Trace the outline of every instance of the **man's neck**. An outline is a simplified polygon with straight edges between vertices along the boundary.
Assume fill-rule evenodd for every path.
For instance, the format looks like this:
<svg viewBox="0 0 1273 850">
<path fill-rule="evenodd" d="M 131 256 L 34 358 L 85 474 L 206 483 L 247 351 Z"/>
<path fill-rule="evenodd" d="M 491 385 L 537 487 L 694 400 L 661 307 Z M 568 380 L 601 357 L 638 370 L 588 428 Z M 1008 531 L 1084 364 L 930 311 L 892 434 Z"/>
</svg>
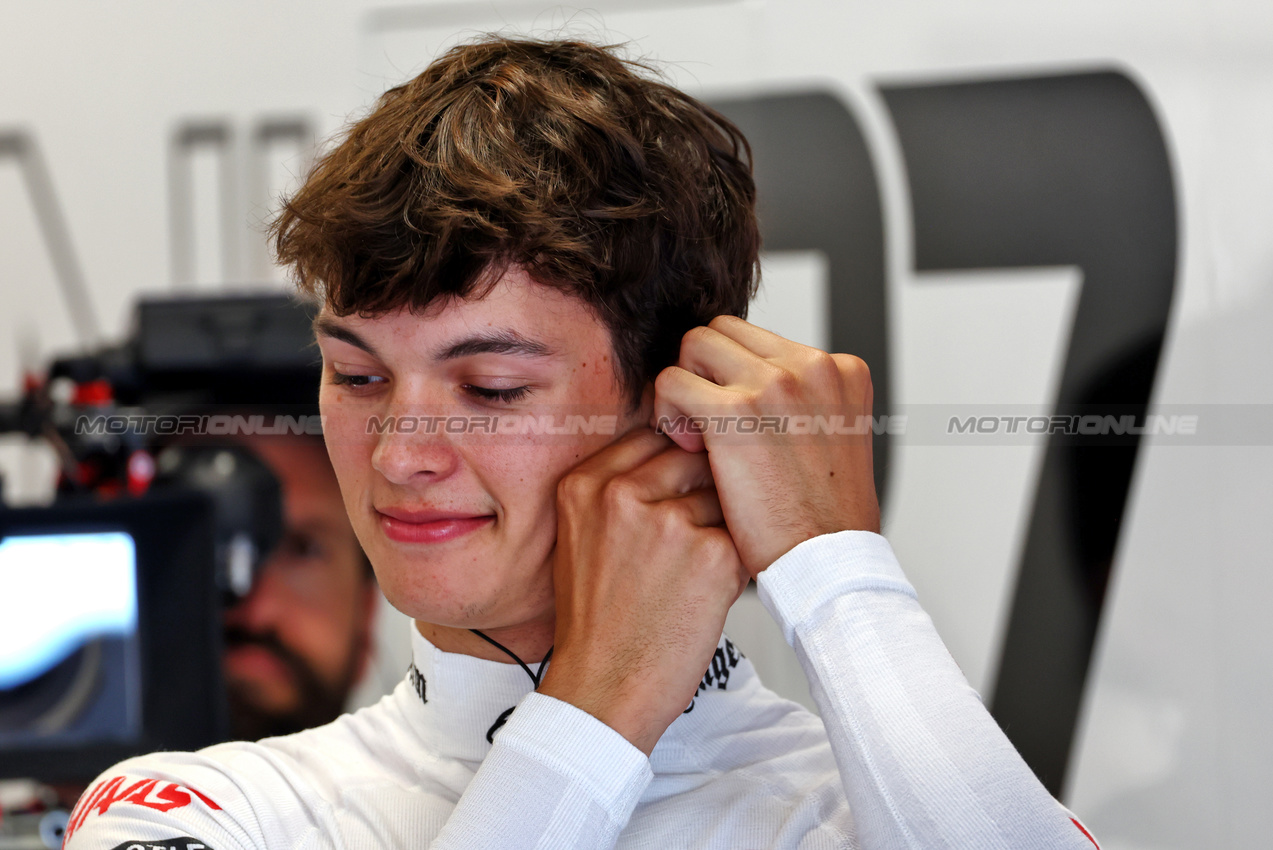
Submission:
<svg viewBox="0 0 1273 850">
<path fill-rule="evenodd" d="M 555 621 L 551 617 L 544 621 L 537 621 L 513 626 L 481 629 L 482 634 L 502 645 L 528 665 L 540 663 L 553 645 Z M 486 660 L 512 664 L 515 660 L 490 643 L 468 629 L 437 625 L 416 620 L 415 627 L 426 640 L 438 649 L 447 652 L 467 655 Z"/>
</svg>

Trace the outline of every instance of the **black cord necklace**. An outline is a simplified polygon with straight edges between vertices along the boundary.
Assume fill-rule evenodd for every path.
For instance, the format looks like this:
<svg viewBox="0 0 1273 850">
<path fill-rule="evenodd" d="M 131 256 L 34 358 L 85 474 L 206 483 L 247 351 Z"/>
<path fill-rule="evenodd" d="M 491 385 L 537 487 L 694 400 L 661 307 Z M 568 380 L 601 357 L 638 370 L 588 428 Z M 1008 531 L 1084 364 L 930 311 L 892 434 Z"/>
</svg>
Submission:
<svg viewBox="0 0 1273 850">
<path fill-rule="evenodd" d="M 478 636 L 507 655 L 521 667 L 530 678 L 535 689 L 539 687 L 545 667 L 552 656 L 553 648 L 551 647 L 539 664 L 537 670 L 533 672 L 528 665 L 509 649 L 480 631 L 475 629 L 469 629 L 472 633 Z M 486 734 L 487 742 L 493 744 L 493 736 L 505 723 L 516 707 L 512 706 L 501 713 Z"/>
</svg>

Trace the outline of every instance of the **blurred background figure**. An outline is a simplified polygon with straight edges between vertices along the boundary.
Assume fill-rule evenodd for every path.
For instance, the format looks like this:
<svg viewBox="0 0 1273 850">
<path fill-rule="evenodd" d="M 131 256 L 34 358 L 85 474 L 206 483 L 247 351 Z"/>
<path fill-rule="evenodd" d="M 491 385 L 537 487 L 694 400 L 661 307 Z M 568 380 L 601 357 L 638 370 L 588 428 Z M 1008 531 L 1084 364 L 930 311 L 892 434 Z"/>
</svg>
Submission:
<svg viewBox="0 0 1273 850">
<path fill-rule="evenodd" d="M 232 737 L 243 740 L 288 734 L 332 721 L 343 711 L 355 686 L 369 668 L 373 628 L 379 594 L 371 568 L 354 535 L 321 438 L 291 435 L 247 437 L 245 445 L 263 459 L 278 478 L 282 490 L 283 538 L 261 567 L 250 592 L 224 612 L 224 668 Z"/>
<path fill-rule="evenodd" d="M 342 712 L 371 704 L 394 687 L 406 668 L 409 649 L 406 619 L 388 607 L 350 524 L 322 436 L 316 400 L 320 371 L 311 343 L 311 307 L 284 294 L 143 297 L 137 307 L 133 331 L 121 342 L 78 350 L 30 369 L 21 395 L 0 400 L 0 433 L 23 434 L 55 455 L 48 496 L 35 506 L 0 505 L 0 606 L 0 714 L 0 849 L 9 838 L 60 842 L 58 826 L 92 777 L 117 758 L 154 747 L 183 748 L 288 734 L 334 721 Z M 81 547 L 108 539 L 125 541 L 114 564 Z"/>
</svg>

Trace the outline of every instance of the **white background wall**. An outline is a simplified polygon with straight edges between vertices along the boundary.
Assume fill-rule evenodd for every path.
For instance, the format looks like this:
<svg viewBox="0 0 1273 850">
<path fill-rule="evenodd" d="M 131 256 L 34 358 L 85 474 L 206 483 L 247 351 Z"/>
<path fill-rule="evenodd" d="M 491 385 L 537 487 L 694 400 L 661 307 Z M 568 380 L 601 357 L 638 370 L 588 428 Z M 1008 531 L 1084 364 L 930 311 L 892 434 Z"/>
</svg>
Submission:
<svg viewBox="0 0 1273 850">
<path fill-rule="evenodd" d="M 0 133 L 21 128 L 36 138 L 51 175 L 104 338 L 122 335 L 136 294 L 174 286 L 168 179 L 171 139 L 181 122 L 216 120 L 233 129 L 242 167 L 261 120 L 303 118 L 325 137 L 385 88 L 421 67 L 456 34 L 500 28 L 556 27 L 636 44 L 690 91 L 708 96 L 822 87 L 843 97 L 863 125 L 880 177 L 886 223 L 895 403 L 1047 403 L 1055 391 L 1080 277 L 1075 270 L 966 273 L 947 286 L 920 286 L 911 264 L 909 210 L 900 153 L 876 87 L 880 82 L 1116 66 L 1137 80 L 1153 102 L 1173 156 L 1181 221 L 1180 277 L 1154 399 L 1161 404 L 1273 404 L 1273 8 L 1257 2 L 863 2 L 744 0 L 713 2 L 598 2 L 585 12 L 543 11 L 543 3 L 426 2 L 388 7 L 358 0 L 303 3 L 85 2 L 0 5 Z M 1273 656 L 1265 611 L 1273 597 L 1272 450 L 1265 434 L 1248 446 L 1169 446 L 1150 439 L 1137 467 L 1091 678 L 1067 799 L 1109 848 L 1248 848 L 1266 845 L 1273 828 L 1266 801 L 1273 789 Z M 1041 446 L 983 448 L 908 444 L 897 444 L 885 528 L 956 659 L 979 689 L 991 683 Z M 0 394 L 17 390 L 19 370 L 78 343 L 14 162 L 0 158 Z M 257 230 L 268 207 L 241 173 L 229 259 L 222 259 L 207 167 L 198 197 L 195 286 L 246 285 L 275 275 L 262 263 Z M 816 257 L 768 257 L 774 290 L 816 293 L 822 273 Z M 815 296 L 786 296 L 768 321 L 793 333 L 819 334 Z M 36 495 L 47 472 L 11 446 L 0 453 L 11 495 Z M 279 186 L 290 162 L 273 167 Z"/>
</svg>

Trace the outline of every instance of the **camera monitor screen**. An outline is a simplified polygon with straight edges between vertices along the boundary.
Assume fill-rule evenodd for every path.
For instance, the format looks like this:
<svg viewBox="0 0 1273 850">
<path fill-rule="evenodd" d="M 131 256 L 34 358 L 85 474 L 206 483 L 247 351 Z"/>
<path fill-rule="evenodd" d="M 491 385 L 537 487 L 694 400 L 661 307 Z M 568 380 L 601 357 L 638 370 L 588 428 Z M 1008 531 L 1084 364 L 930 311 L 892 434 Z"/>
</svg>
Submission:
<svg viewBox="0 0 1273 850">
<path fill-rule="evenodd" d="M 121 531 L 13 535 L 0 540 L 0 689 L 0 743 L 17 738 L 29 744 L 39 740 L 69 744 L 77 740 L 131 739 L 141 730 L 141 678 L 138 636 L 137 552 L 133 536 Z"/>
<path fill-rule="evenodd" d="M 221 598 L 215 571 L 214 505 L 205 494 L 183 493 L 99 501 L 70 500 L 44 508 L 0 509 L 0 778 L 25 777 L 50 782 L 86 781 L 125 757 L 158 749 L 192 750 L 226 739 L 227 715 L 221 672 Z"/>
</svg>

